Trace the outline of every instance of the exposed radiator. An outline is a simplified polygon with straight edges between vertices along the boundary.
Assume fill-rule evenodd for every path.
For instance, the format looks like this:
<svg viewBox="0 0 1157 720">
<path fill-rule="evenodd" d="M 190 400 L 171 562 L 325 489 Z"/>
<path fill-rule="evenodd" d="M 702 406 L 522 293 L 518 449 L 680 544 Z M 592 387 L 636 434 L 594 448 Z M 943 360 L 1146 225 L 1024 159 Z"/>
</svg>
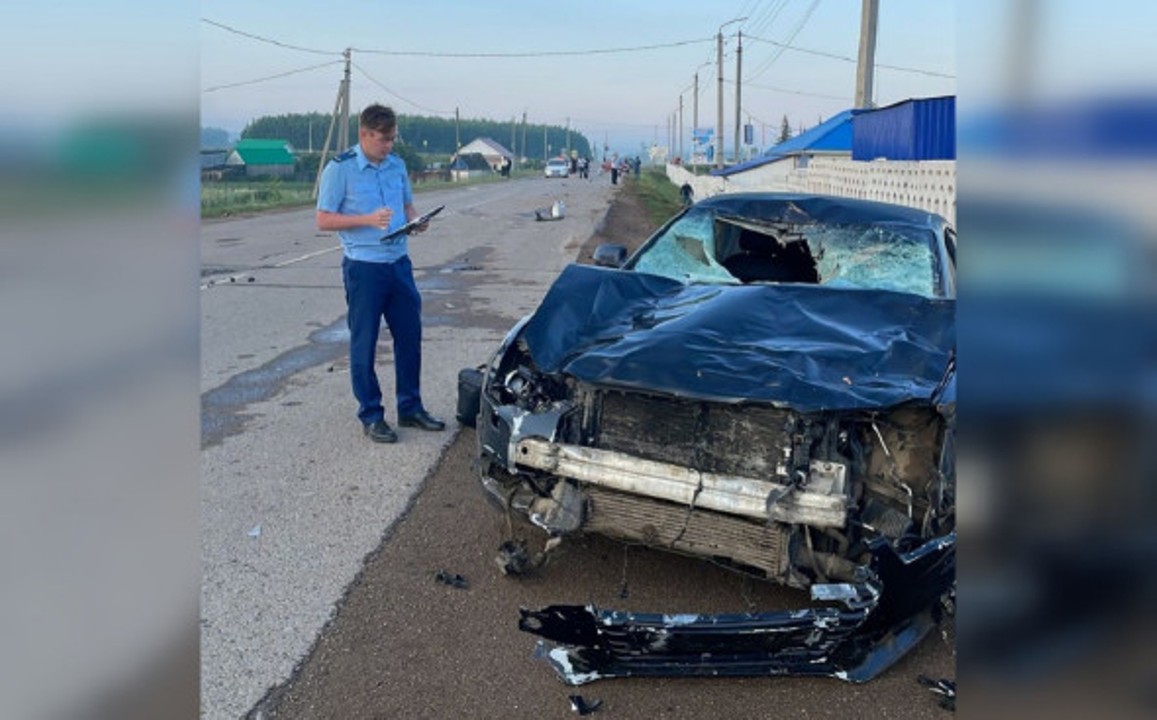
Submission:
<svg viewBox="0 0 1157 720">
<path fill-rule="evenodd" d="M 767 525 L 709 511 L 694 509 L 688 518 L 687 507 L 590 486 L 583 488 L 590 502 L 584 529 L 612 537 L 710 558 L 726 558 L 735 563 L 763 571 L 770 578 L 783 578 L 786 574 L 788 563 L 788 539 L 785 526 L 778 523 Z"/>
<path fill-rule="evenodd" d="M 773 480 L 783 469 L 786 453 L 790 448 L 794 414 L 789 411 L 764 406 L 720 404 L 609 391 L 600 393 L 599 431 L 594 446 L 648 459 L 687 466 L 703 471 Z"/>
</svg>

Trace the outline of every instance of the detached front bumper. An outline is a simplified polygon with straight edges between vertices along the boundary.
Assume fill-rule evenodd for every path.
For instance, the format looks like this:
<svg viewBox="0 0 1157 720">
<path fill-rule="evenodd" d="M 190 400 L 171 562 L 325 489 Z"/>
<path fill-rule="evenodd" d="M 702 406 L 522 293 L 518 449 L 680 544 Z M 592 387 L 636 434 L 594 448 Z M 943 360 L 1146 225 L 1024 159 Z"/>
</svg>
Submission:
<svg viewBox="0 0 1157 720">
<path fill-rule="evenodd" d="M 910 553 L 899 554 L 885 541 L 874 542 L 862 582 L 812 585 L 812 600 L 831 602 L 826 606 L 772 613 L 715 615 L 670 615 L 599 610 L 591 606 L 552 606 L 536 611 L 522 609 L 519 629 L 541 637 L 535 654 L 547 660 L 566 684 L 579 685 L 603 678 L 697 676 L 799 676 L 832 677 L 859 684 L 878 676 L 918 643 L 940 621 L 941 599 L 952 588 L 955 576 L 955 532 L 927 542 Z"/>
</svg>

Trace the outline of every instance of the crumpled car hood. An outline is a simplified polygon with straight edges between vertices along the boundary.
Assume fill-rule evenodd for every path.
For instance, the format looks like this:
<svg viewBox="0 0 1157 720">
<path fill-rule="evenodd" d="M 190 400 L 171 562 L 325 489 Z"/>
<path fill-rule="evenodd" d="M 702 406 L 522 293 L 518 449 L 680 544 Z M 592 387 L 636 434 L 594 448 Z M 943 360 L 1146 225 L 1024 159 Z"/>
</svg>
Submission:
<svg viewBox="0 0 1157 720">
<path fill-rule="evenodd" d="M 563 270 L 526 327 L 524 336 L 534 362 L 544 373 L 564 372 L 590 384 L 672 394 L 689 398 L 725 402 L 766 402 L 793 407 L 801 412 L 889 407 L 912 400 L 930 401 L 943 384 L 955 343 L 955 301 L 884 291 L 837 289 L 813 285 L 688 285 L 653 275 L 573 264 Z"/>
</svg>

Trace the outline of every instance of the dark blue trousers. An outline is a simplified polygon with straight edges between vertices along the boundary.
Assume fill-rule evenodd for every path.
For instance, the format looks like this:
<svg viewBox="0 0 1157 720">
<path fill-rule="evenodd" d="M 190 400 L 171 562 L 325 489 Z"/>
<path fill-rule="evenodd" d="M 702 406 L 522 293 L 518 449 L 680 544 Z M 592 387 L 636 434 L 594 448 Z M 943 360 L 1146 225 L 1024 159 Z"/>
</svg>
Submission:
<svg viewBox="0 0 1157 720">
<path fill-rule="evenodd" d="M 381 390 L 374 366 L 381 320 L 384 316 L 393 341 L 396 385 L 397 412 L 400 416 L 413 414 L 423 410 L 420 392 L 421 348 L 421 298 L 413 278 L 411 260 L 405 257 L 393 263 L 374 263 L 343 259 L 342 268 L 348 311 L 348 325 L 350 332 L 350 368 L 353 393 L 359 404 L 358 416 L 364 425 L 384 419 Z"/>
</svg>

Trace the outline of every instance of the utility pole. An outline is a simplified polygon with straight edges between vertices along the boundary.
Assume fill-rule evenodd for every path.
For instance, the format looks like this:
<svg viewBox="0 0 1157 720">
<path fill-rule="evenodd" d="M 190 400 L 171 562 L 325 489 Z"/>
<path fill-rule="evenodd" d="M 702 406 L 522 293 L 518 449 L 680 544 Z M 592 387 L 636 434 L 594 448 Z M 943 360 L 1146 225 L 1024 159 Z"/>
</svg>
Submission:
<svg viewBox="0 0 1157 720">
<path fill-rule="evenodd" d="M 456 105 L 455 112 L 455 156 L 461 147 L 460 136 L 460 126 L 459 109 Z"/>
<path fill-rule="evenodd" d="M 734 161 L 740 162 L 741 122 L 741 76 L 742 54 L 742 33 L 740 29 L 738 33 L 738 37 L 736 57 L 736 75 L 735 118 Z"/>
<path fill-rule="evenodd" d="M 684 151 L 683 141 L 684 137 L 683 116 L 683 97 L 680 93 L 679 100 L 678 141 L 678 155 L 682 161 L 684 157 Z"/>
<path fill-rule="evenodd" d="M 351 50 L 348 47 L 343 53 L 345 60 L 344 75 L 342 83 L 342 97 L 341 124 L 339 132 L 339 146 L 343 151 L 350 146 L 349 134 L 350 76 Z"/>
<path fill-rule="evenodd" d="M 699 84 L 698 81 L 698 71 L 696 71 L 694 78 L 693 109 L 693 133 L 699 128 L 698 107 Z"/>
<path fill-rule="evenodd" d="M 517 125 L 516 116 L 512 116 L 511 131 L 511 152 L 517 155 L 516 133 Z"/>
<path fill-rule="evenodd" d="M 521 141 L 522 154 L 519 159 L 521 168 L 521 158 L 526 158 L 528 155 L 526 143 L 526 111 L 523 112 L 522 119 L 522 143 Z"/>
<path fill-rule="evenodd" d="M 570 155 L 571 143 L 570 137 L 569 116 L 566 119 L 566 156 L 569 160 Z"/>
<path fill-rule="evenodd" d="M 337 123 L 343 107 L 348 108 L 349 68 L 349 49 L 344 52 L 346 59 L 346 65 L 344 78 L 339 84 L 339 89 L 335 101 L 334 107 L 326 137 L 319 159 L 318 169 L 311 195 L 313 199 L 317 199 L 321 175 L 326 163 L 327 155 L 334 132 L 335 127 Z M 348 137 L 348 120 L 345 124 L 347 139 Z M 342 145 L 343 152 L 348 145 Z"/>
<path fill-rule="evenodd" d="M 873 104 L 874 55 L 875 51 L 878 14 L 878 0 L 862 0 L 860 43 L 857 70 L 857 84 L 854 104 L 856 108 L 870 108 Z"/>
<path fill-rule="evenodd" d="M 544 123 L 543 128 L 543 154 L 544 164 L 548 159 L 548 154 L 547 131 L 547 127 Z"/>
<path fill-rule="evenodd" d="M 716 150 L 715 157 L 715 165 L 717 169 L 723 167 L 723 124 L 724 120 L 723 111 L 723 67 L 722 63 L 723 53 L 723 44 L 722 25 L 717 33 L 717 120 L 715 146 Z"/>
<path fill-rule="evenodd" d="M 747 17 L 730 20 L 719 27 L 717 34 L 717 56 L 716 60 L 717 70 L 717 105 L 716 152 L 715 164 L 718 169 L 723 167 L 724 136 L 723 129 L 724 120 L 723 99 L 723 40 L 722 29 L 728 25 L 744 21 Z"/>
</svg>

